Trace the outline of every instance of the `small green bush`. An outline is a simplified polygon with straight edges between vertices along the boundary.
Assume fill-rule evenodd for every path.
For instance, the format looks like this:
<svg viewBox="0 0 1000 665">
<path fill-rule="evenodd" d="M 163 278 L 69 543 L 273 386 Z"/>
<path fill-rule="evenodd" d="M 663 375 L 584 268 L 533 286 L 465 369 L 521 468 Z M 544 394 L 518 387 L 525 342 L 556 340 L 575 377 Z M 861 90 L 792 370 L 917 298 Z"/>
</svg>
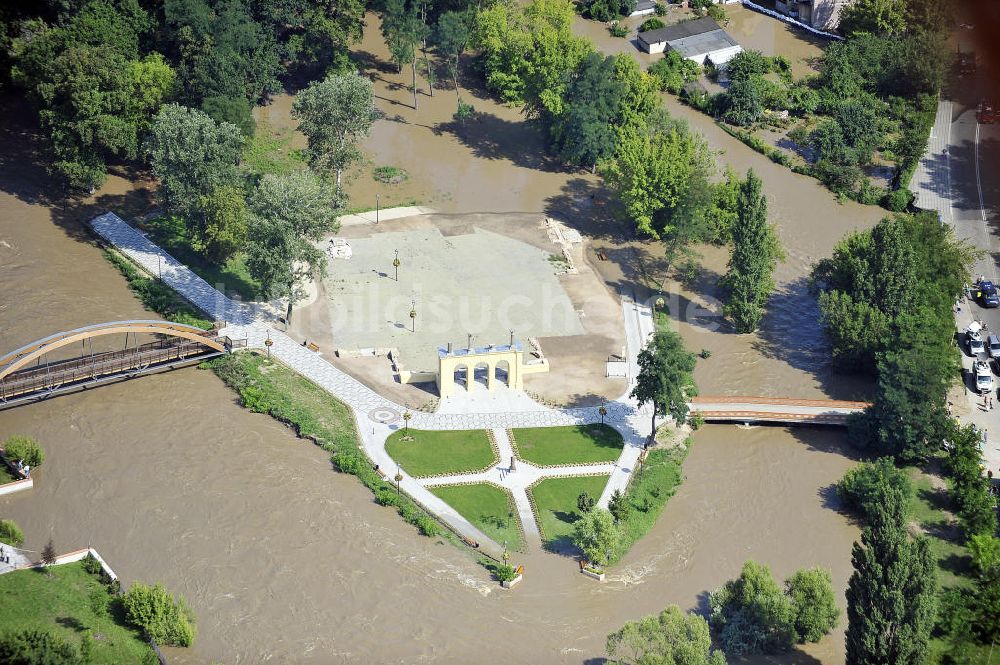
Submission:
<svg viewBox="0 0 1000 665">
<path fill-rule="evenodd" d="M 620 38 L 625 38 L 628 34 L 628 27 L 620 22 L 618 21 L 613 21 L 609 26 L 609 32 L 613 37 Z"/>
<path fill-rule="evenodd" d="M 174 599 L 161 584 L 157 584 L 151 587 L 141 583 L 135 583 L 122 598 L 126 614 L 126 620 L 131 624 L 145 631 L 147 635 L 159 644 L 186 647 L 192 644 L 195 637 L 194 618 L 183 599 Z"/>
<path fill-rule="evenodd" d="M 408 180 L 409 176 L 407 170 L 393 166 L 381 166 L 373 169 L 372 176 L 376 181 L 386 184 L 397 184 Z"/>
<path fill-rule="evenodd" d="M 92 575 L 98 576 L 104 571 L 97 559 L 90 554 L 88 554 L 82 561 L 82 566 L 86 572 Z"/>
<path fill-rule="evenodd" d="M 883 199 L 882 205 L 893 212 L 903 212 L 907 210 L 911 204 L 914 198 L 913 194 L 907 187 L 901 187 L 887 193 Z"/>
<path fill-rule="evenodd" d="M 654 30 L 665 27 L 665 24 L 659 19 L 654 17 L 648 19 L 641 24 L 638 30 L 640 32 L 644 32 Z"/>
<path fill-rule="evenodd" d="M 493 573 L 500 582 L 510 582 L 518 576 L 515 568 L 508 564 L 501 564 L 493 567 Z"/>
<path fill-rule="evenodd" d="M 16 632 L 8 632 L 0 637 L 0 662 L 15 665 L 43 665 L 81 665 L 85 662 L 74 647 L 60 637 L 50 632 L 34 628 Z"/>
<path fill-rule="evenodd" d="M 728 18 L 724 9 L 720 5 L 712 4 L 706 11 L 707 16 L 719 23 L 724 24 L 728 22 Z"/>
<path fill-rule="evenodd" d="M 385 506 L 397 506 L 399 503 L 399 497 L 394 489 L 388 487 L 384 487 L 374 490 L 375 501 L 379 504 Z"/>
<path fill-rule="evenodd" d="M 666 5 L 660 2 L 656 2 L 654 5 L 654 11 L 655 15 L 661 17 L 666 15 L 668 11 Z"/>
<path fill-rule="evenodd" d="M 20 528 L 13 520 L 5 519 L 0 519 L 0 541 L 12 546 L 17 547 L 21 546 L 24 541 L 24 535 Z"/>
<path fill-rule="evenodd" d="M 40 466 L 45 460 L 44 452 L 39 444 L 33 439 L 29 437 L 16 435 L 10 437 L 5 441 L 4 446 L 5 455 L 12 463 L 20 460 L 34 468 Z"/>
<path fill-rule="evenodd" d="M 239 389 L 242 405 L 251 411 L 257 413 L 270 413 L 270 406 L 266 392 L 255 386 L 249 385 Z"/>
</svg>

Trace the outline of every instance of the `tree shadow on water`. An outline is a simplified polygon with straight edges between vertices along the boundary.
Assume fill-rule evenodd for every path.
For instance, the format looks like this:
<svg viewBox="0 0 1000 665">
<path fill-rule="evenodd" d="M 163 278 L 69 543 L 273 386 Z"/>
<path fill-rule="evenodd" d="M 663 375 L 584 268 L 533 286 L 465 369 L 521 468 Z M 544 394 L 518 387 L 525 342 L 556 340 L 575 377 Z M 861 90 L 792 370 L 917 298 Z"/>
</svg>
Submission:
<svg viewBox="0 0 1000 665">
<path fill-rule="evenodd" d="M 534 121 L 511 121 L 487 112 L 477 112 L 472 119 L 461 122 L 456 120 L 436 124 L 434 130 L 453 135 L 459 142 L 471 150 L 477 158 L 492 160 L 506 160 L 520 167 L 546 172 L 567 172 L 568 170 L 548 153 L 540 124 Z"/>
</svg>

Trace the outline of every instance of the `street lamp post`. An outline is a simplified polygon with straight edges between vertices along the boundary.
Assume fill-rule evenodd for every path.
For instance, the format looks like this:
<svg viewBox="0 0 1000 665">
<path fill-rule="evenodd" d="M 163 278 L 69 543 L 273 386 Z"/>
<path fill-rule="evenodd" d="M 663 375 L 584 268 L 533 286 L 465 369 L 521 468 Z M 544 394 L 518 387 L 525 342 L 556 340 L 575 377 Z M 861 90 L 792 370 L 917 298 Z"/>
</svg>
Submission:
<svg viewBox="0 0 1000 665">
<path fill-rule="evenodd" d="M 395 252 L 395 257 L 392 263 L 395 271 L 395 281 L 399 282 L 398 281 L 398 270 L 401 263 L 398 256 L 398 248 Z"/>
<path fill-rule="evenodd" d="M 270 359 L 271 347 L 273 345 L 273 341 L 270 337 L 269 329 L 267 332 L 267 338 L 264 343 L 267 350 L 267 358 Z"/>
<path fill-rule="evenodd" d="M 377 225 L 379 222 L 379 216 L 380 200 L 379 202 L 380 197 L 379 194 L 376 194 L 376 219 L 375 224 Z"/>
<path fill-rule="evenodd" d="M 598 410 L 599 413 L 601 417 L 601 423 L 603 426 L 607 413 L 607 409 L 603 404 Z"/>
<path fill-rule="evenodd" d="M 415 321 L 417 314 L 415 307 L 415 300 L 411 299 L 411 309 L 409 313 L 409 316 L 411 320 L 411 332 L 415 332 Z"/>
<path fill-rule="evenodd" d="M 397 467 L 397 473 L 394 478 L 396 483 L 397 495 L 401 494 L 400 493 L 400 484 L 403 477 L 401 471 L 399 467 Z"/>
<path fill-rule="evenodd" d="M 408 423 L 412 417 L 412 413 L 408 410 L 408 404 L 406 408 L 402 417 L 404 421 L 404 435 L 408 435 Z"/>
</svg>

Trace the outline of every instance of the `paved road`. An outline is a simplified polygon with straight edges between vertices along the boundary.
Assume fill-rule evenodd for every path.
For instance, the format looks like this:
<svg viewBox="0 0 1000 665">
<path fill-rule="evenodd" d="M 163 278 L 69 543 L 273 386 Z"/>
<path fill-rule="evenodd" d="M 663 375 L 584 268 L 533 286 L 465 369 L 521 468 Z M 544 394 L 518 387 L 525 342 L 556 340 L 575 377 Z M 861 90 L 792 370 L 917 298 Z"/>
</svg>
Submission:
<svg viewBox="0 0 1000 665">
<path fill-rule="evenodd" d="M 982 58 L 976 76 L 959 79 L 940 103 L 927 150 L 910 186 L 917 195 L 917 207 L 938 211 L 942 220 L 952 226 L 956 234 L 984 252 L 972 271 L 998 281 L 1000 250 L 1000 125 L 978 125 L 976 110 L 982 97 L 999 94 L 989 83 L 996 74 Z M 956 405 L 964 420 L 996 434 L 988 438 L 984 453 L 987 467 L 1000 477 L 1000 408 L 989 411 L 982 409 L 982 401 L 974 392 L 966 390 L 967 405 Z M 973 319 L 983 322 L 993 331 L 1000 331 L 1000 309 L 984 309 L 970 302 L 956 311 L 957 328 L 962 329 Z M 958 47 L 967 52 L 975 48 L 974 42 L 981 41 L 975 30 L 985 29 L 979 26 L 971 30 L 961 30 L 957 36 Z M 970 386 L 969 375 L 972 359 L 963 353 L 966 387 Z"/>
</svg>

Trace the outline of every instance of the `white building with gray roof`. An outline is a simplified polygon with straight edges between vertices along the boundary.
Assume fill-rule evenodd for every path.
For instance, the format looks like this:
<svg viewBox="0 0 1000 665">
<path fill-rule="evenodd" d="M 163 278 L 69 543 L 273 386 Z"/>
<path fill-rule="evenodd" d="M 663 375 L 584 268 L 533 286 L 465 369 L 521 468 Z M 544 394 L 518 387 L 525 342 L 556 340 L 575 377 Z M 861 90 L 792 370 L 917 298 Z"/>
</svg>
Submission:
<svg viewBox="0 0 1000 665">
<path fill-rule="evenodd" d="M 638 38 L 639 46 L 648 53 L 661 53 L 668 49 L 678 52 L 682 57 L 702 65 L 708 60 L 717 65 L 723 64 L 742 51 L 742 47 L 711 18 L 705 17 L 687 21 L 666 27 L 639 33 Z"/>
</svg>

